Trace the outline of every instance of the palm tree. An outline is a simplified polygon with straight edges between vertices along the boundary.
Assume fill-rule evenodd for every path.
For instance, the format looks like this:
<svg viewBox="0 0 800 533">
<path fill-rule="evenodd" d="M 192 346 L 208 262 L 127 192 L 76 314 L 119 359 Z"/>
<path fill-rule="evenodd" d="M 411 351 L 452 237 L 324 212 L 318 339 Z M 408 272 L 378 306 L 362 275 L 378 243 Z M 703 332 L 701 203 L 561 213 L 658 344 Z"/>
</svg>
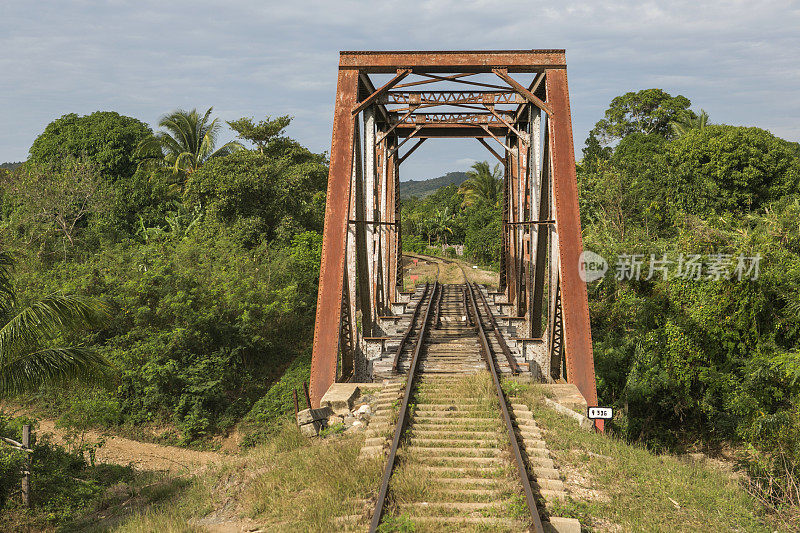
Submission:
<svg viewBox="0 0 800 533">
<path fill-rule="evenodd" d="M 0 398 L 32 389 L 44 383 L 74 378 L 89 379 L 104 376 L 111 366 L 104 358 L 93 350 L 82 346 L 54 346 L 54 341 L 66 334 L 104 323 L 109 317 L 108 307 L 96 300 L 71 296 L 51 295 L 27 307 L 17 308 L 16 296 L 10 281 L 10 270 L 14 263 L 9 253 L 0 250 Z"/>
<path fill-rule="evenodd" d="M 466 207 L 476 204 L 484 203 L 490 206 L 498 206 L 502 191 L 502 183 L 500 179 L 502 175 L 499 164 L 491 171 L 488 162 L 484 161 L 472 165 L 472 170 L 467 172 L 468 179 L 461 185 L 460 190 L 464 196 L 462 205 Z"/>
<path fill-rule="evenodd" d="M 675 137 L 680 137 L 684 135 L 689 131 L 693 129 L 703 130 L 708 124 L 709 115 L 706 111 L 701 109 L 700 115 L 694 116 L 685 116 L 679 120 L 671 122 L 670 126 Z"/>
<path fill-rule="evenodd" d="M 443 209 L 437 209 L 434 214 L 429 220 L 431 232 L 436 235 L 440 244 L 446 244 L 446 233 L 452 233 L 452 229 L 450 225 L 452 217 L 448 206 Z"/>
<path fill-rule="evenodd" d="M 210 121 L 213 106 L 202 116 L 195 108 L 191 111 L 177 110 L 161 118 L 158 125 L 166 130 L 144 140 L 139 144 L 138 153 L 145 160 L 158 160 L 172 168 L 174 174 L 186 176 L 212 158 L 224 156 L 244 148 L 239 142 L 231 141 L 216 149 L 215 147 L 221 123 L 217 117 Z"/>
</svg>

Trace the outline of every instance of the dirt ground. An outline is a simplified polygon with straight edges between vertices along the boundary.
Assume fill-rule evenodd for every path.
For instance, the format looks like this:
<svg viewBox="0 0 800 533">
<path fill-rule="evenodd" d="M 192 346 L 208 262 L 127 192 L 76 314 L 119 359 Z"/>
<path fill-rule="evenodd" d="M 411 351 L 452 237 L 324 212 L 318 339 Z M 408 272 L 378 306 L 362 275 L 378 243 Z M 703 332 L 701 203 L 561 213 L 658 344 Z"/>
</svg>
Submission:
<svg viewBox="0 0 800 533">
<path fill-rule="evenodd" d="M 496 288 L 499 283 L 499 273 L 474 267 L 471 263 L 458 259 L 444 259 L 436 257 L 405 252 L 403 258 L 404 291 L 410 291 L 418 283 L 432 282 L 437 280 L 442 283 L 455 284 L 464 283 L 464 276 L 465 272 L 469 281 L 486 285 L 490 290 Z"/>
<path fill-rule="evenodd" d="M 104 438 L 106 443 L 96 451 L 96 461 L 100 463 L 115 464 L 126 466 L 130 465 L 137 470 L 144 471 L 161 471 L 175 473 L 184 473 L 194 471 L 201 467 L 224 460 L 226 454 L 214 452 L 192 450 L 180 447 L 159 445 L 154 443 L 142 442 L 118 436 L 105 435 L 95 431 L 87 431 L 85 437 L 86 441 L 91 442 Z M 39 434 L 49 433 L 53 435 L 53 441 L 62 445 L 68 444 L 65 438 L 66 432 L 60 428 L 56 428 L 55 420 L 36 417 L 39 422 L 39 426 L 35 431 Z M 17 415 L 25 413 L 24 409 L 17 408 L 13 409 Z M 11 406 L 5 404 L 6 409 Z"/>
<path fill-rule="evenodd" d="M 223 459 L 225 455 L 214 452 L 197 451 L 179 447 L 165 446 L 152 443 L 141 442 L 116 436 L 105 436 L 105 444 L 96 451 L 96 460 L 101 463 L 129 465 L 138 470 L 177 471 L 190 471 L 213 462 L 217 462 Z M 63 432 L 55 427 L 55 422 L 51 420 L 40 420 L 39 432 L 52 433 L 56 442 L 64 444 Z M 92 431 L 87 431 L 86 438 L 91 441 L 102 437 L 99 433 Z"/>
</svg>

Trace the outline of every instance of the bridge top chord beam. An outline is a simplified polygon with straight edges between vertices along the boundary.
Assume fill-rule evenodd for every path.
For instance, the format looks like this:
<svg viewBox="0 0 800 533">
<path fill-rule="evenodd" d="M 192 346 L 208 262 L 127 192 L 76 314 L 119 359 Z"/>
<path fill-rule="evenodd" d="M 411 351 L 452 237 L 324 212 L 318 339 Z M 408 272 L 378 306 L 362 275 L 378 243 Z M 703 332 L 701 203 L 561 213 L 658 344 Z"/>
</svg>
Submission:
<svg viewBox="0 0 800 533">
<path fill-rule="evenodd" d="M 566 68 L 565 50 L 561 49 L 543 49 L 537 50 L 469 51 L 344 51 L 340 53 L 339 69 L 356 69 L 366 73 L 396 73 L 398 68 L 410 68 L 413 73 L 426 72 L 448 73 L 453 72 L 476 73 L 490 72 L 494 68 L 505 68 L 509 72 L 520 73 L 531 72 L 540 72 L 546 69 L 561 69 Z"/>
</svg>

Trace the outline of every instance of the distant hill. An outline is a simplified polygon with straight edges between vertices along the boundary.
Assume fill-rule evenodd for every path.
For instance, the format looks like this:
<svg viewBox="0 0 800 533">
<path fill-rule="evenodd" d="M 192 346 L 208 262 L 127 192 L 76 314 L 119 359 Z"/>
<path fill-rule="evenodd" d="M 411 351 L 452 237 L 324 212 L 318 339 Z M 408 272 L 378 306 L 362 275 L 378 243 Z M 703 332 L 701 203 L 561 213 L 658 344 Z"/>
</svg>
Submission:
<svg viewBox="0 0 800 533">
<path fill-rule="evenodd" d="M 23 162 L 7 162 L 0 164 L 0 169 L 13 170 L 23 164 Z"/>
<path fill-rule="evenodd" d="M 414 181 L 416 180 L 400 181 L 399 191 L 401 199 L 415 196 L 420 197 L 424 197 L 433 193 L 440 188 L 453 184 L 460 185 L 468 178 L 465 172 L 450 172 L 445 175 L 440 177 L 426 180 Z"/>
</svg>

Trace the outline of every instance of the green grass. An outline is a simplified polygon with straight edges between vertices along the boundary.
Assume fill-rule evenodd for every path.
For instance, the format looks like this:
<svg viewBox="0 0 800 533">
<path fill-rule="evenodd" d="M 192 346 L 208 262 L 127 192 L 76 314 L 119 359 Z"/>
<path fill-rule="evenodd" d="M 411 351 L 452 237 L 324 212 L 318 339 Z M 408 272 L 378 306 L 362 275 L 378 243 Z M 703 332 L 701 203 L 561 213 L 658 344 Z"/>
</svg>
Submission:
<svg viewBox="0 0 800 533">
<path fill-rule="evenodd" d="M 257 447 L 241 458 L 235 458 L 196 477 L 181 493 L 137 511 L 116 526 L 104 530 L 133 533 L 157 531 L 161 533 L 206 531 L 201 525 L 204 518 L 211 514 L 217 519 L 234 524 L 244 523 L 270 531 L 334 531 L 342 528 L 334 518 L 357 515 L 367 518 L 372 510 L 368 499 L 377 486 L 383 465 L 383 458 L 368 460 L 358 458 L 364 436 L 339 435 L 323 439 L 307 439 L 301 435 L 294 424 L 287 423 L 264 444 Z"/>
<path fill-rule="evenodd" d="M 192 478 L 154 479 L 135 490 L 134 498 L 112 499 L 85 520 L 61 529 L 65 531 L 178 532 L 198 532 L 213 519 L 274 531 L 338 531 L 344 527 L 334 517 L 354 517 L 354 525 L 367 527 L 385 458 L 359 459 L 363 436 L 346 434 L 311 440 L 302 437 L 290 422 L 275 431 L 266 443 Z M 731 471 L 678 456 L 660 455 L 610 436 L 584 432 L 575 423 L 543 406 L 541 388 L 524 386 L 510 392 L 517 401 L 530 406 L 570 494 L 567 500 L 549 505 L 549 515 L 579 518 L 585 531 L 653 531 L 764 532 L 789 529 L 754 501 Z M 427 531 L 427 525 L 412 524 L 402 504 L 417 501 L 435 501 L 440 496 L 424 470 L 414 467 L 409 454 L 404 454 L 392 484 L 392 507 L 387 514 L 386 531 Z M 527 509 L 515 478 L 516 472 L 507 465 L 498 465 L 488 476 L 495 479 L 491 486 L 499 491 L 497 505 L 478 514 L 523 519 Z M 478 377 L 458 388 L 454 394 L 491 397 L 490 383 Z M 456 501 L 488 501 L 481 495 L 464 495 Z M 453 477 L 478 474 L 467 472 Z"/>
<path fill-rule="evenodd" d="M 545 431 L 544 438 L 571 495 L 567 501 L 552 505 L 551 516 L 577 517 L 588 531 L 603 531 L 607 530 L 664 532 L 685 531 L 727 531 L 770 532 L 776 529 L 774 518 L 749 495 L 735 475 L 729 470 L 677 456 L 655 454 L 638 445 L 632 445 L 612 436 L 592 433 L 579 429 L 574 421 L 558 414 L 543 405 L 541 388 L 534 386 L 526 391 L 520 391 L 517 397 L 531 408 L 538 425 Z"/>
</svg>

